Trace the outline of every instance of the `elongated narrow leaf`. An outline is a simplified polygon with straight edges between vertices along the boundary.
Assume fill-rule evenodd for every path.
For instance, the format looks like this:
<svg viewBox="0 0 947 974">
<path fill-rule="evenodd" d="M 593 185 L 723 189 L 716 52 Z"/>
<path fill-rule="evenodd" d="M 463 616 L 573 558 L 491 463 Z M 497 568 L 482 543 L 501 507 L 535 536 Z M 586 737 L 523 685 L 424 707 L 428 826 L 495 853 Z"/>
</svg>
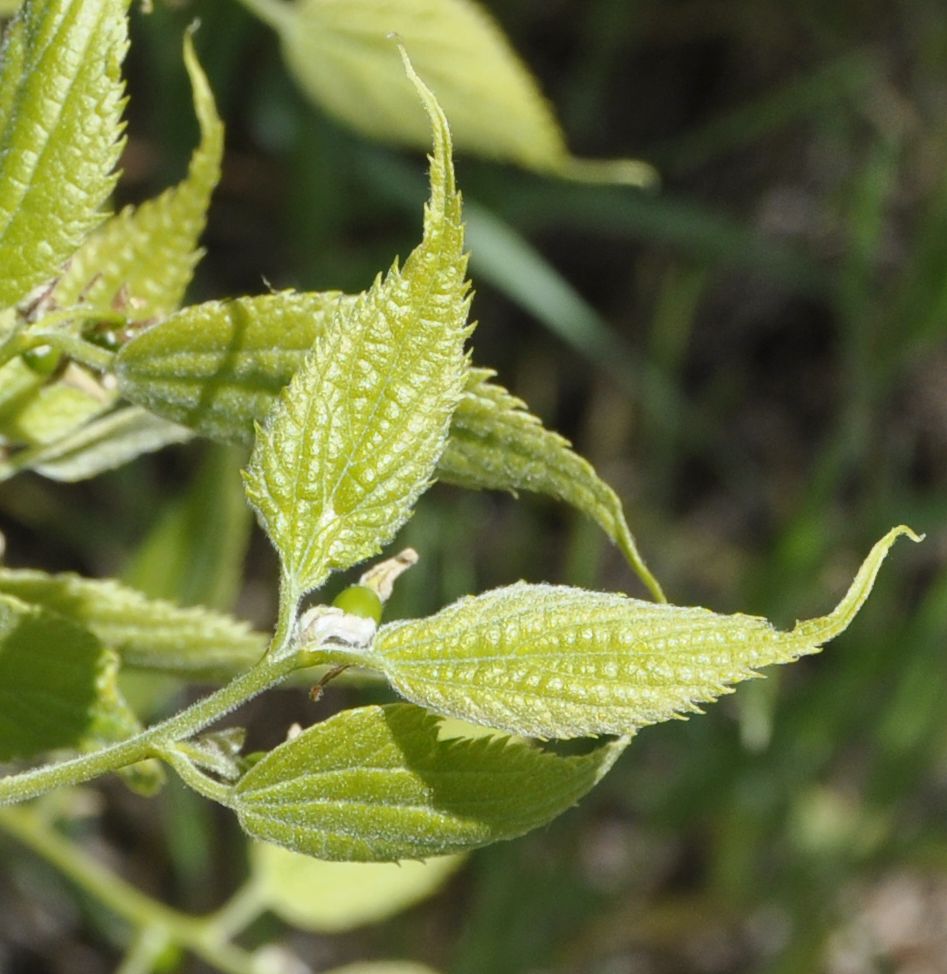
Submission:
<svg viewBox="0 0 947 974">
<path fill-rule="evenodd" d="M 112 189 L 119 152 L 123 95 L 120 68 L 127 44 L 124 0 L 42 0 L 25 4 L 19 11 L 0 76 L 0 201 L 0 306 L 10 306 L 53 275 L 103 217 L 100 208 Z"/>
<path fill-rule="evenodd" d="M 494 374 L 488 370 L 471 371 L 461 405 L 455 410 L 447 446 L 438 466 L 438 479 L 472 489 L 525 490 L 549 495 L 563 500 L 594 519 L 618 546 L 647 587 L 661 601 L 665 600 L 660 587 L 642 560 L 625 519 L 621 503 L 612 489 L 598 477 L 590 463 L 574 452 L 563 437 L 544 428 L 539 420 L 528 412 L 524 403 L 499 386 L 487 380 Z"/>
<path fill-rule="evenodd" d="M 822 645 L 845 630 L 868 595 L 881 564 L 894 540 L 902 534 L 920 540 L 908 528 L 895 528 L 873 547 L 844 598 L 830 615 L 799 624 L 790 632 L 777 631 L 766 619 L 744 615 L 720 615 L 703 608 L 660 605 L 616 595 L 559 586 L 520 584 L 461 600 L 428 619 L 392 623 L 379 629 L 372 652 L 361 660 L 380 668 L 407 699 L 438 712 L 521 734 L 550 738 L 567 738 L 605 733 L 629 734 L 639 727 L 699 710 L 698 704 L 713 700 L 766 665 L 793 661 L 803 655 L 818 652 Z"/>
<path fill-rule="evenodd" d="M 245 830 L 253 836 L 320 859 L 361 861 L 394 861 L 457 852 L 517 836 L 546 823 L 571 806 L 601 778 L 624 748 L 624 741 L 606 745 L 582 757 L 563 757 L 543 752 L 521 740 L 502 738 L 438 741 L 437 719 L 412 705 L 398 704 L 345 711 L 276 748 L 247 772 L 234 789 L 232 803 Z"/>
<path fill-rule="evenodd" d="M 185 442 L 193 435 L 190 430 L 155 416 L 134 405 L 116 410 L 92 421 L 30 454 L 28 465 L 20 464 L 21 469 L 28 468 L 50 479 L 66 482 L 75 482 L 90 478 L 120 466 L 146 453 L 152 452 L 172 444 Z"/>
<path fill-rule="evenodd" d="M 74 626 L 83 626 L 104 644 L 118 652 L 126 666 L 177 673 L 212 674 L 220 670 L 232 672 L 236 664 L 245 667 L 258 660 L 265 647 L 266 639 L 241 622 L 223 614 L 200 608 L 181 608 L 167 601 L 149 599 L 134 590 L 108 580 L 91 580 L 71 573 L 51 575 L 38 571 L 0 568 L 0 593 L 55 613 Z"/>
<path fill-rule="evenodd" d="M 99 694 L 109 683 L 110 667 L 107 650 L 92 633 L 73 622 L 4 594 L 0 599 L 0 761 L 26 758 L 55 748 L 76 747 L 101 717 Z"/>
<path fill-rule="evenodd" d="M 429 485 L 446 438 L 450 419 L 462 393 L 466 368 L 464 352 L 469 304 L 460 197 L 456 190 L 447 123 L 432 95 L 411 72 L 434 129 L 434 153 L 431 159 L 431 198 L 425 209 L 423 240 L 400 269 L 395 265 L 350 307 L 341 307 L 258 431 L 254 451 L 245 478 L 247 496 L 279 552 L 293 589 L 300 594 L 319 585 L 333 569 L 347 567 L 376 553 L 406 520 L 416 499 Z"/>
<path fill-rule="evenodd" d="M 219 179 L 223 144 L 223 126 L 217 114 L 212 93 L 195 55 L 190 34 L 186 36 L 183 56 L 193 89 L 194 104 L 201 131 L 201 143 L 193 153 L 186 178 L 178 185 L 137 207 L 127 207 L 107 222 L 76 254 L 54 292 L 57 302 L 67 306 L 81 297 L 87 306 L 109 308 L 116 300 L 127 306 L 128 316 L 140 320 L 167 315 L 178 307 L 202 253 L 197 244 L 204 227 L 211 194 Z"/>
<path fill-rule="evenodd" d="M 654 179 L 650 167 L 630 160 L 593 163 L 571 158 L 556 119 L 531 73 L 512 49 L 502 31 L 480 4 L 467 0 L 302 0 L 290 4 L 271 0 L 243 0 L 248 7 L 272 25 L 280 37 L 287 64 L 304 92 L 341 120 L 372 137 L 415 145 L 426 144 L 427 128 L 392 51 L 389 35 L 397 34 L 414 61 L 420 75 L 428 81 L 450 119 L 457 147 L 540 170 L 582 178 L 601 179 L 639 184 Z"/>
<path fill-rule="evenodd" d="M 125 344 L 117 355 L 115 368 L 122 396 L 156 414 L 217 440 L 251 443 L 254 420 L 262 419 L 304 360 L 318 336 L 322 335 L 332 314 L 350 314 L 356 299 L 334 292 L 300 294 L 288 291 L 256 297 L 245 297 L 226 302 L 215 301 L 189 307 L 146 330 Z"/>
<path fill-rule="evenodd" d="M 256 843 L 251 848 L 253 877 L 261 903 L 295 927 L 318 932 L 343 932 L 363 925 L 381 922 L 436 892 L 464 861 L 462 856 L 439 857 L 425 861 L 410 861 L 402 863 L 367 863 L 329 862 L 312 858 L 269 843 Z"/>
</svg>

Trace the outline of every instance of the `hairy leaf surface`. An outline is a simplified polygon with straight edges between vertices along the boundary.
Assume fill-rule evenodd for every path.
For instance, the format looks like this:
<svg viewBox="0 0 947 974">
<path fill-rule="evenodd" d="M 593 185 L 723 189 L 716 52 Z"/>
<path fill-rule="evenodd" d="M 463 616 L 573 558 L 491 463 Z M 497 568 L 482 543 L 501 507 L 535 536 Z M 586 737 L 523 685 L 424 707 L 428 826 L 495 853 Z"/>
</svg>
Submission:
<svg viewBox="0 0 947 974">
<path fill-rule="evenodd" d="M 253 880 L 263 904 L 295 927 L 317 932 L 342 932 L 367 924 L 378 923 L 406 909 L 437 891 L 464 861 L 462 856 L 437 857 L 426 861 L 409 861 L 402 863 L 369 863 L 329 862 L 312 858 L 269 843 L 254 843 L 251 848 Z M 331 895 L 319 895 L 319 891 L 332 890 Z"/>
<path fill-rule="evenodd" d="M 71 621 L 7 595 L 0 597 L 0 761 L 26 758 L 52 749 L 76 746 L 103 719 L 98 697 L 110 684 L 111 671 L 108 651 L 91 632 Z"/>
<path fill-rule="evenodd" d="M 919 540 L 908 528 L 894 528 L 874 546 L 842 601 L 830 615 L 798 624 L 791 632 L 778 631 L 764 618 L 742 615 L 720 615 L 703 608 L 654 604 L 618 595 L 550 585 L 520 583 L 475 597 L 464 598 L 428 619 L 391 623 L 380 628 L 371 653 L 361 661 L 380 667 L 396 689 L 408 699 L 434 711 L 517 733 L 547 738 L 568 738 L 606 733 L 626 734 L 640 727 L 699 710 L 698 704 L 712 701 L 763 666 L 794 661 L 802 655 L 818 652 L 823 644 L 844 631 L 868 595 L 884 557 L 896 538 L 903 534 Z"/>
<path fill-rule="evenodd" d="M 121 142 L 123 94 L 120 67 L 127 46 L 125 0 L 43 0 L 24 4 L 14 21 L 0 76 L 0 307 L 11 305 L 53 275 L 103 217 L 100 208 L 113 188 Z"/>
<path fill-rule="evenodd" d="M 571 158 L 556 119 L 535 80 L 484 7 L 469 0 L 304 0 L 284 4 L 273 0 L 243 0 L 279 33 L 287 63 L 303 91 L 342 121 L 372 137 L 420 146 L 427 143 L 427 126 L 395 56 L 389 35 L 395 34 L 404 45 L 421 76 L 430 84 L 451 123 L 457 147 L 538 169 L 577 177 L 643 183 L 654 178 L 650 167 L 630 160 L 598 163 Z"/>
<path fill-rule="evenodd" d="M 167 315 L 178 307 L 202 253 L 197 244 L 206 222 L 206 214 L 212 192 L 219 180 L 223 143 L 223 126 L 217 114 L 214 99 L 194 51 L 191 35 L 185 36 L 184 60 L 192 85 L 195 109 L 201 130 L 201 143 L 192 155 L 186 178 L 178 185 L 139 206 L 128 206 L 110 220 L 79 249 L 55 290 L 56 301 L 66 306 L 81 298 L 87 306 L 109 308 L 115 301 L 125 305 L 130 318 L 141 320 Z"/>
<path fill-rule="evenodd" d="M 468 301 L 460 197 L 455 188 L 448 124 L 434 98 L 411 71 L 434 128 L 434 153 L 431 159 L 431 198 L 425 209 L 423 239 L 400 270 L 396 265 L 351 305 L 340 307 L 260 428 L 245 479 L 247 496 L 280 554 L 293 591 L 299 594 L 319 586 L 333 569 L 346 568 L 376 553 L 407 519 L 418 497 L 429 485 L 465 380 Z"/>
<path fill-rule="evenodd" d="M 470 489 L 526 490 L 556 497 L 590 516 L 618 546 L 644 583 L 660 601 L 664 601 L 663 592 L 641 558 L 626 521 L 620 500 L 611 488 L 599 478 L 590 463 L 572 450 L 568 441 L 556 433 L 546 429 L 538 419 L 527 411 L 526 405 L 502 387 L 489 381 L 493 371 L 481 369 L 471 371 L 463 398 L 453 417 L 448 443 L 438 465 L 438 479 Z"/>
<path fill-rule="evenodd" d="M 625 745 L 624 741 L 608 744 L 580 757 L 563 757 L 543 752 L 523 740 L 490 737 L 471 740 L 438 741 L 438 719 L 409 704 L 346 710 L 272 750 L 235 785 L 232 803 L 244 828 L 251 835 L 321 859 L 363 861 L 391 861 L 422 858 L 470 849 L 522 834 L 551 820 L 576 802 L 605 774 Z"/>
<path fill-rule="evenodd" d="M 288 291 L 224 302 L 213 301 L 186 308 L 134 337 L 118 351 L 115 367 L 121 393 L 132 402 L 215 440 L 251 443 L 254 420 L 263 418 L 304 360 L 332 316 L 351 314 L 355 299 L 337 292 L 301 293 Z"/>
<path fill-rule="evenodd" d="M 0 593 L 55 613 L 72 626 L 81 626 L 90 631 L 99 641 L 120 653 L 124 665 L 174 673 L 212 674 L 220 670 L 232 672 L 237 663 L 246 667 L 257 661 L 265 648 L 266 638 L 233 618 L 204 608 L 182 608 L 166 601 L 149 599 L 134 590 L 110 580 L 92 580 L 71 573 L 50 575 L 40 571 L 0 568 Z"/>
</svg>

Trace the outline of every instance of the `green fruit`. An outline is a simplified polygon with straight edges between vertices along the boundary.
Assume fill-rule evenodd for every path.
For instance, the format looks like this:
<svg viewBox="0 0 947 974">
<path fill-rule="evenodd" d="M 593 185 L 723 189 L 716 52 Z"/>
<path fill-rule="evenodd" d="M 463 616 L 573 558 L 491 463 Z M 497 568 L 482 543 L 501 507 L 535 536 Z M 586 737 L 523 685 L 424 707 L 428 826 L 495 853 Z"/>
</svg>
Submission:
<svg viewBox="0 0 947 974">
<path fill-rule="evenodd" d="M 334 600 L 332 604 L 347 614 L 372 619 L 377 623 L 381 621 L 383 610 L 383 604 L 379 596 L 374 590 L 363 585 L 353 585 L 343 590 Z"/>
</svg>

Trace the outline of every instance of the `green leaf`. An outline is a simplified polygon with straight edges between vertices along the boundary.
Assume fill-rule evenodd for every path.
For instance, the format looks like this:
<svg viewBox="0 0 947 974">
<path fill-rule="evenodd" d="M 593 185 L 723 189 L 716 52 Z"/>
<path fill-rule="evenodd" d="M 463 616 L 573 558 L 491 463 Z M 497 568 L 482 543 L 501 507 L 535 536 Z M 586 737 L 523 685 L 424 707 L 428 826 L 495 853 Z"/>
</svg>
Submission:
<svg viewBox="0 0 947 974">
<path fill-rule="evenodd" d="M 77 746 L 103 717 L 99 702 L 100 691 L 112 686 L 113 675 L 107 650 L 92 633 L 71 621 L 7 595 L 0 597 L 0 761 L 26 758 L 52 749 Z"/>
<path fill-rule="evenodd" d="M 544 428 L 539 420 L 528 412 L 525 404 L 501 387 L 488 381 L 494 372 L 480 369 L 471 371 L 463 399 L 454 414 L 447 446 L 439 462 L 438 479 L 470 489 L 526 490 L 552 496 L 572 505 L 593 519 L 619 547 L 640 578 L 659 601 L 665 601 L 661 588 L 642 560 L 625 519 L 621 503 L 614 491 L 598 477 L 590 463 L 574 452 L 563 437 Z"/>
<path fill-rule="evenodd" d="M 81 626 L 122 656 L 123 665 L 152 670 L 210 676 L 218 671 L 232 672 L 236 664 L 246 668 L 259 659 L 266 647 L 266 638 L 235 619 L 203 608 L 181 608 L 167 601 L 149 599 L 134 590 L 109 580 L 91 580 L 71 573 L 52 575 L 32 570 L 0 568 L 0 593 L 55 613 L 72 626 Z"/>
<path fill-rule="evenodd" d="M 91 478 L 122 465 L 146 453 L 152 452 L 172 444 L 185 442 L 193 435 L 190 430 L 152 415 L 138 407 L 132 406 L 119 409 L 75 429 L 49 444 L 29 453 L 27 457 L 15 456 L 18 469 L 30 469 L 50 479 L 65 482 L 75 482 Z M 0 463 L 0 477 L 4 467 Z"/>
<path fill-rule="evenodd" d="M 114 171 L 121 148 L 123 94 L 120 67 L 127 45 L 124 0 L 37 0 L 23 5 L 12 28 L 0 76 L 0 307 L 12 305 L 54 274 L 102 218 L 101 207 L 115 183 Z"/>
<path fill-rule="evenodd" d="M 243 0 L 246 6 L 274 28 L 280 36 L 287 65 L 304 92 L 331 113 L 359 131 L 375 138 L 418 146 L 426 144 L 428 128 L 393 54 L 389 35 L 396 34 L 414 62 L 419 74 L 429 82 L 451 123 L 457 147 L 531 168 L 576 178 L 645 184 L 654 180 L 653 170 L 644 163 L 627 160 L 597 162 L 572 158 L 553 112 L 540 91 L 537 83 L 486 10 L 470 0 L 403 0 L 395 5 L 388 0 L 298 0 L 293 4 L 270 0 Z"/>
<path fill-rule="evenodd" d="M 86 306 L 109 309 L 116 300 L 126 305 L 130 317 L 139 320 L 165 316 L 178 307 L 203 251 L 196 246 L 205 226 L 210 197 L 218 181 L 223 150 L 223 130 L 207 80 L 197 60 L 190 32 L 184 42 L 184 60 L 192 85 L 195 109 L 201 129 L 201 143 L 192 155 L 186 178 L 178 185 L 137 207 L 127 206 L 87 240 L 71 261 L 53 295 L 60 305 L 69 305 L 81 298 Z"/>
<path fill-rule="evenodd" d="M 287 291 L 263 296 L 245 297 L 226 302 L 214 301 L 189 307 L 137 335 L 119 350 L 114 364 L 122 396 L 164 418 L 187 426 L 214 440 L 251 443 L 254 420 L 263 418 L 299 367 L 318 336 L 322 335 L 333 314 L 348 314 L 356 299 L 334 292 L 300 294 Z"/>
<path fill-rule="evenodd" d="M 574 804 L 602 778 L 625 745 L 624 741 L 607 744 L 581 757 L 562 757 L 544 752 L 522 740 L 506 738 L 438 741 L 438 719 L 411 705 L 399 704 L 344 711 L 274 749 L 244 775 L 233 790 L 232 804 L 244 829 L 252 836 L 325 860 L 391 861 L 422 858 L 467 850 L 520 835 L 549 821 Z"/>
<path fill-rule="evenodd" d="M 381 668 L 395 688 L 408 699 L 434 711 L 517 733 L 546 738 L 569 738 L 607 733 L 628 734 L 643 726 L 698 711 L 698 703 L 713 701 L 736 683 L 757 675 L 759 667 L 792 661 L 820 650 L 822 645 L 845 630 L 868 595 L 884 557 L 898 535 L 920 538 L 904 526 L 895 528 L 874 546 L 842 601 L 829 616 L 797 624 L 791 632 L 778 631 L 764 618 L 742 615 L 720 615 L 703 608 L 660 605 L 611 594 L 557 586 L 520 583 L 476 597 L 464 598 L 428 619 L 391 623 L 380 628 L 371 651 L 363 655 L 352 652 L 351 659 Z"/>
<path fill-rule="evenodd" d="M 340 307 L 259 430 L 245 480 L 247 496 L 281 556 L 290 590 L 298 595 L 319 586 L 333 569 L 346 568 L 378 552 L 409 516 L 415 500 L 428 487 L 446 438 L 450 419 L 463 390 L 467 362 L 463 353 L 469 305 L 460 198 L 455 188 L 449 130 L 438 104 L 405 62 L 428 112 L 434 131 L 434 153 L 431 159 L 431 198 L 425 209 L 423 239 L 400 270 L 396 264 L 350 307 Z"/>
<path fill-rule="evenodd" d="M 254 843 L 251 848 L 253 879 L 261 904 L 295 927 L 316 932 L 336 933 L 385 920 L 436 892 L 464 861 L 462 856 L 440 857 L 424 861 L 410 861 L 398 864 L 335 862 L 314 859 L 268 843 Z"/>
</svg>

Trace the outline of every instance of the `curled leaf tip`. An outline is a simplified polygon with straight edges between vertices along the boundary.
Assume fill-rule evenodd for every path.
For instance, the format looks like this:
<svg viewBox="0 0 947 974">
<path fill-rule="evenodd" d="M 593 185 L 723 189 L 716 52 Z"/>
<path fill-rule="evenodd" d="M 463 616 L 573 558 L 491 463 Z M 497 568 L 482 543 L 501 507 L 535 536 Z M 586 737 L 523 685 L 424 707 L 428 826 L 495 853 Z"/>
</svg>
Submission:
<svg viewBox="0 0 947 974">
<path fill-rule="evenodd" d="M 918 544 L 925 538 L 904 524 L 893 528 L 875 544 L 862 564 L 848 590 L 834 610 L 826 616 L 798 623 L 792 632 L 792 637 L 798 637 L 811 645 L 820 645 L 836 637 L 846 630 L 871 592 L 879 570 L 894 542 L 903 535 Z"/>
</svg>

